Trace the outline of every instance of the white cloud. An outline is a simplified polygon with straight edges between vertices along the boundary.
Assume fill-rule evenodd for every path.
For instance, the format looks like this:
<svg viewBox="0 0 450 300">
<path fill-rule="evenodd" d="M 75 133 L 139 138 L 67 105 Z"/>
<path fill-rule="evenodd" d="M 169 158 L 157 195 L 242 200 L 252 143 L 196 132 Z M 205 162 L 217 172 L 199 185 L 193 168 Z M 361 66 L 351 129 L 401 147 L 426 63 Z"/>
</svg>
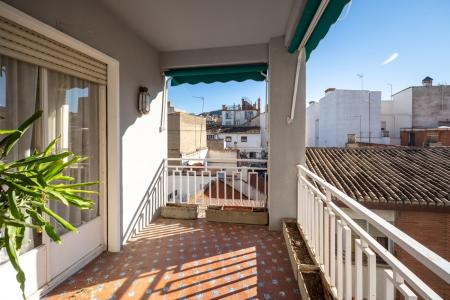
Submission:
<svg viewBox="0 0 450 300">
<path fill-rule="evenodd" d="M 398 59 L 396 58 L 400 55 L 396 52 L 394 53 L 392 53 L 386 60 L 382 62 L 382 65 L 386 65 L 390 63 L 396 59 Z"/>
</svg>

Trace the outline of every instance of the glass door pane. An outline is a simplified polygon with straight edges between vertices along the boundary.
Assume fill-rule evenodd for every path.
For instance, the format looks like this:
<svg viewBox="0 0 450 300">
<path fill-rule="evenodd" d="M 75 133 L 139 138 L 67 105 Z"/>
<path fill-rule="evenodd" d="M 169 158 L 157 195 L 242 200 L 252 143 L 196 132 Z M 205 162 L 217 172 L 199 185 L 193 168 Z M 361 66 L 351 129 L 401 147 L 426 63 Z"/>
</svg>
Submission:
<svg viewBox="0 0 450 300">
<path fill-rule="evenodd" d="M 58 138 L 57 146 L 57 151 L 70 151 L 78 155 L 88 157 L 88 160 L 80 162 L 72 167 L 67 171 L 66 175 L 73 177 L 77 182 L 98 181 L 99 175 L 99 85 L 94 83 L 71 76 L 48 70 L 48 133 L 49 141 Z M 50 207 L 55 210 L 58 214 L 75 226 L 79 226 L 93 219 L 99 215 L 99 195 L 85 195 L 91 198 L 95 204 L 93 209 L 81 211 L 80 209 L 66 206 L 56 201 L 51 201 Z M 55 223 L 54 225 L 60 233 L 64 232 L 63 228 Z M 99 186 L 97 185 L 88 188 L 98 192 Z"/>
<path fill-rule="evenodd" d="M 23 62 L 4 56 L 0 55 L 0 129 L 15 129 L 41 106 L 39 97 L 38 84 L 39 79 L 37 66 Z M 36 122 L 32 128 L 25 134 L 10 153 L 5 159 L 7 161 L 23 158 L 29 155 L 33 150 L 37 148 L 41 141 L 41 122 Z M 27 228 L 25 234 L 21 254 L 41 244 L 42 239 L 40 234 L 34 234 L 32 230 Z M 4 249 L 3 248 L 0 252 L 0 263 L 8 259 Z"/>
</svg>

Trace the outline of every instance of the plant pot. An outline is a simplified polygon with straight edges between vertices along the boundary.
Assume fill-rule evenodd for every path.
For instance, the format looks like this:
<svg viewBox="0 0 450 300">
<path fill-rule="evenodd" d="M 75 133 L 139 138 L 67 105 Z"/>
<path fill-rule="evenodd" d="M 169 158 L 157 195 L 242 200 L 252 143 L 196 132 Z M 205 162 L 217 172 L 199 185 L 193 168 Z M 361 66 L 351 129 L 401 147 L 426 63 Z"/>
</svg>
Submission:
<svg viewBox="0 0 450 300">
<path fill-rule="evenodd" d="M 161 211 L 161 215 L 163 218 L 176 219 L 180 219 L 193 220 L 197 219 L 198 213 L 198 205 L 194 204 L 185 204 L 167 203 L 166 206 L 163 206 Z"/>
<path fill-rule="evenodd" d="M 268 213 L 266 209 L 257 209 L 249 207 L 220 206 L 208 206 L 205 213 L 207 221 L 215 222 L 236 223 L 241 224 L 264 225 L 268 225 Z"/>
<path fill-rule="evenodd" d="M 321 270 L 314 258 L 312 253 L 307 245 L 301 232 L 297 227 L 297 223 L 295 219 L 282 219 L 282 229 L 290 260 L 295 279 L 297 280 L 300 293 L 302 299 L 335 299 L 332 293 L 329 285 L 325 279 Z"/>
</svg>

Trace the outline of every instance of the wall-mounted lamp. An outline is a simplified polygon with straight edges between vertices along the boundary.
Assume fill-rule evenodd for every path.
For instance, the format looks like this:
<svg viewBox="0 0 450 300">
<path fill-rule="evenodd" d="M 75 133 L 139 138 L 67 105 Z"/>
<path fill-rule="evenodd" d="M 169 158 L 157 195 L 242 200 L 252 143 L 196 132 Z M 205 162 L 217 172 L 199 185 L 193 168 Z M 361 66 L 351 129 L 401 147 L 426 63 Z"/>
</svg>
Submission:
<svg viewBox="0 0 450 300">
<path fill-rule="evenodd" d="M 139 87 L 138 107 L 139 112 L 143 114 L 148 114 L 150 111 L 150 105 L 152 101 L 147 87 L 141 87 L 143 86 Z"/>
</svg>

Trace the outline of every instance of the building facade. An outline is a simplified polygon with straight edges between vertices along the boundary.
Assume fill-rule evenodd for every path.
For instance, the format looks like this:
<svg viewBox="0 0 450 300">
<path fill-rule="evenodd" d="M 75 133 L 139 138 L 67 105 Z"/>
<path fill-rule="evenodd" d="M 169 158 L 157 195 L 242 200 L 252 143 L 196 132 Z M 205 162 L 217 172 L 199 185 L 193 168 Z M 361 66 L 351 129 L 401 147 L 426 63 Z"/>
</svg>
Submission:
<svg viewBox="0 0 450 300">
<path fill-rule="evenodd" d="M 385 127 L 389 134 L 392 144 L 401 145 L 401 128 L 436 128 L 440 126 L 450 126 L 450 85 L 445 85 L 433 86 L 433 78 L 427 77 L 422 80 L 422 86 L 415 86 L 409 87 L 393 95 L 392 101 L 382 101 L 381 119 L 382 125 L 387 125 Z"/>
<path fill-rule="evenodd" d="M 255 104 L 251 104 L 248 99 L 243 98 L 240 105 L 222 105 L 222 114 L 221 116 L 222 126 L 242 126 L 250 120 L 258 115 L 260 111 L 260 98 Z"/>
<path fill-rule="evenodd" d="M 450 127 L 442 126 L 438 128 L 409 128 L 401 129 L 400 135 L 401 139 L 401 145 L 404 146 L 427 147 L 440 146 L 450 146 Z"/>
<path fill-rule="evenodd" d="M 239 150 L 241 157 L 248 158 L 262 158 L 261 136 L 260 127 L 231 127 L 229 128 L 224 128 L 219 132 L 217 134 L 218 138 L 224 141 L 224 149 L 235 149 Z"/>
<path fill-rule="evenodd" d="M 308 107 L 306 117 L 307 131 L 307 146 L 334 147 L 344 147 L 348 141 L 348 136 L 352 135 L 356 136 L 356 140 L 360 142 L 381 144 L 379 143 L 387 143 L 386 138 L 381 137 L 380 119 L 381 91 L 353 90 L 343 90 L 331 88 L 325 91 L 325 96 L 317 103 L 313 103 Z"/>
<path fill-rule="evenodd" d="M 180 112 L 176 112 L 168 114 L 168 158 L 205 158 L 207 150 L 206 129 L 206 119 L 200 116 L 196 116 Z"/>
</svg>

